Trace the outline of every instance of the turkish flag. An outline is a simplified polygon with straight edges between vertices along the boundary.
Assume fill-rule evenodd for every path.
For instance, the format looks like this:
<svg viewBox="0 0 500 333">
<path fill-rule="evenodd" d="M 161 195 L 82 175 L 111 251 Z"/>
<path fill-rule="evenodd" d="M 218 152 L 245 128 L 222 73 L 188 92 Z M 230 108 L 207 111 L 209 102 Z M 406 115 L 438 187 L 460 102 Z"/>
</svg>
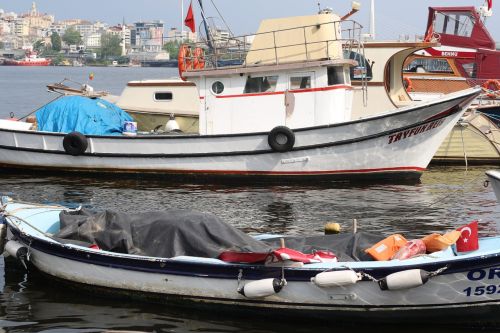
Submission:
<svg viewBox="0 0 500 333">
<path fill-rule="evenodd" d="M 491 10 L 492 6 L 492 0 L 487 0 L 488 6 L 488 10 Z"/>
<path fill-rule="evenodd" d="M 461 234 L 459 238 L 456 243 L 457 252 L 467 252 L 476 250 L 479 248 L 478 237 L 478 221 L 474 221 L 469 224 L 461 227 L 457 229 Z"/>
<path fill-rule="evenodd" d="M 191 2 L 188 10 L 187 15 L 184 21 L 185 26 L 189 27 L 192 32 L 195 33 L 195 21 L 192 6 L 192 2 Z"/>
</svg>

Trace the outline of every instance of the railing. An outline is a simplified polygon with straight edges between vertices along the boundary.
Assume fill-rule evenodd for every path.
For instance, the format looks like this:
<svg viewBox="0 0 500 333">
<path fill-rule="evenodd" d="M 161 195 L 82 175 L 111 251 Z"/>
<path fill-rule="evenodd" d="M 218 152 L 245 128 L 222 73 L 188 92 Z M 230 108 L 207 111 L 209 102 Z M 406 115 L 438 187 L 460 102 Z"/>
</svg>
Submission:
<svg viewBox="0 0 500 333">
<path fill-rule="evenodd" d="M 184 57 L 184 67 L 188 70 L 192 69 L 191 63 L 201 60 L 195 58 L 194 53 L 195 48 L 202 48 L 203 54 L 204 68 L 216 69 L 230 65 L 235 65 L 243 67 L 260 64 L 258 63 L 246 63 L 249 56 L 261 54 L 274 54 L 272 58 L 265 60 L 265 64 L 278 64 L 287 62 L 282 55 L 284 49 L 292 49 L 296 57 L 302 56 L 304 61 L 317 60 L 311 58 L 311 54 L 318 53 L 318 49 L 325 53 L 320 59 L 341 59 L 346 52 L 354 51 L 364 55 L 364 50 L 361 38 L 362 25 L 349 19 L 344 21 L 336 21 L 259 33 L 255 34 L 229 38 L 216 37 L 204 42 L 187 44 L 192 51 Z M 332 28 L 333 36 L 324 40 L 307 40 L 312 30 L 324 28 Z M 301 41 L 287 44 L 281 44 L 280 35 L 293 35 L 295 40 L 299 40 L 298 34 L 303 36 Z M 252 48 L 252 42 L 263 39 L 270 44 L 263 47 Z M 343 51 L 332 55 L 332 46 L 339 42 Z"/>
</svg>

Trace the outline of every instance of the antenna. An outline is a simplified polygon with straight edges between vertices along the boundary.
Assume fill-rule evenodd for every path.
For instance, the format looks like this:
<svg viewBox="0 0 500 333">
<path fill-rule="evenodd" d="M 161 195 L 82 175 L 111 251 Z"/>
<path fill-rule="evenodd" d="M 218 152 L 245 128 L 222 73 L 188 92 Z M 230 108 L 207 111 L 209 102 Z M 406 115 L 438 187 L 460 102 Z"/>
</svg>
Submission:
<svg viewBox="0 0 500 333">
<path fill-rule="evenodd" d="M 375 0 L 371 0 L 370 19 L 370 34 L 372 39 L 375 39 Z"/>
<path fill-rule="evenodd" d="M 321 4 L 319 0 L 317 4 L 318 6 L 318 12 L 322 11 L 321 10 Z"/>
</svg>

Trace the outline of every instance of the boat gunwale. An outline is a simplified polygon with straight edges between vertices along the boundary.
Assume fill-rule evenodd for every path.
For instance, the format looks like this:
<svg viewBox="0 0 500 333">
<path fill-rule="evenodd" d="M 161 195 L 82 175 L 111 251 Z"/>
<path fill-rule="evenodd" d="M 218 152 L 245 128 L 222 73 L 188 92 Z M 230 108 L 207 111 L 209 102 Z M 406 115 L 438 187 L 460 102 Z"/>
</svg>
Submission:
<svg viewBox="0 0 500 333">
<path fill-rule="evenodd" d="M 377 115 L 338 123 L 323 125 L 292 129 L 294 133 L 303 132 L 321 129 L 333 128 L 383 119 L 408 113 L 431 106 L 435 106 L 463 98 L 466 100 L 472 100 L 482 92 L 482 88 L 476 87 L 448 94 L 444 97 L 438 100 L 431 100 L 415 105 L 411 105 L 392 111 L 387 112 Z M 148 135 L 126 136 L 94 135 L 84 135 L 88 138 L 97 139 L 101 138 L 106 139 L 131 140 L 148 139 L 146 140 L 171 139 L 198 139 L 228 137 L 238 137 L 268 135 L 268 131 L 263 132 L 254 132 L 226 134 L 200 135 L 195 134 L 171 135 Z M 20 133 L 32 135 L 43 135 L 64 137 L 69 133 L 46 132 L 27 130 L 22 130 L 6 129 L 0 128 L 0 132 L 7 132 Z"/>
<path fill-rule="evenodd" d="M 99 251 L 69 244 L 64 244 L 56 240 L 49 241 L 21 230 L 14 223 L 8 222 L 13 235 L 31 248 L 44 253 L 69 260 L 111 268 L 159 274 L 166 274 L 195 277 L 229 279 L 236 279 L 241 269 L 246 279 L 257 279 L 281 276 L 282 267 L 278 266 L 274 267 L 262 265 L 233 263 L 218 264 L 185 260 L 178 260 L 170 258 L 151 257 L 117 253 L 106 251 Z M 490 267 L 496 267 L 500 261 L 500 251 L 478 253 L 472 256 L 455 256 L 449 259 L 436 260 L 423 263 L 407 263 L 398 265 L 360 266 L 355 265 L 352 269 L 367 273 L 377 279 L 385 277 L 392 273 L 410 269 L 422 269 L 430 272 L 446 267 L 448 268 L 439 275 L 461 273 L 475 269 L 484 269 Z M 287 281 L 302 282 L 308 281 L 317 274 L 325 271 L 349 269 L 349 264 L 358 262 L 345 262 L 345 266 L 332 267 L 328 266 L 310 268 L 306 267 L 296 268 L 285 267 L 284 271 Z M 496 236 L 482 239 L 500 239 Z M 376 261 L 367 263 L 381 263 Z"/>
</svg>

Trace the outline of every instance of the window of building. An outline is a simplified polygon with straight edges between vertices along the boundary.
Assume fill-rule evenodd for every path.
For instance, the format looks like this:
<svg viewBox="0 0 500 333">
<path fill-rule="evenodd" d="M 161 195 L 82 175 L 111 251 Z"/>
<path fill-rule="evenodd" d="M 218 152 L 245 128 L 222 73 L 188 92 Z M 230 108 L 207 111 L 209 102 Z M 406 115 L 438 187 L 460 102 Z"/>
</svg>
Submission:
<svg viewBox="0 0 500 333">
<path fill-rule="evenodd" d="M 173 95 L 172 92 L 155 92 L 154 96 L 154 100 L 157 101 L 170 101 L 173 99 Z"/>
<path fill-rule="evenodd" d="M 221 94 L 224 90 L 224 84 L 222 82 L 218 81 L 217 81 L 212 84 L 212 92 L 215 94 Z"/>
<path fill-rule="evenodd" d="M 270 92 L 274 92 L 276 89 L 278 78 L 278 76 L 251 77 L 249 76 L 246 83 L 244 90 L 245 94 L 251 93 Z"/>
<path fill-rule="evenodd" d="M 311 88 L 311 76 L 297 76 L 295 77 L 290 77 L 290 90 L 304 89 L 308 89 Z"/>
</svg>

